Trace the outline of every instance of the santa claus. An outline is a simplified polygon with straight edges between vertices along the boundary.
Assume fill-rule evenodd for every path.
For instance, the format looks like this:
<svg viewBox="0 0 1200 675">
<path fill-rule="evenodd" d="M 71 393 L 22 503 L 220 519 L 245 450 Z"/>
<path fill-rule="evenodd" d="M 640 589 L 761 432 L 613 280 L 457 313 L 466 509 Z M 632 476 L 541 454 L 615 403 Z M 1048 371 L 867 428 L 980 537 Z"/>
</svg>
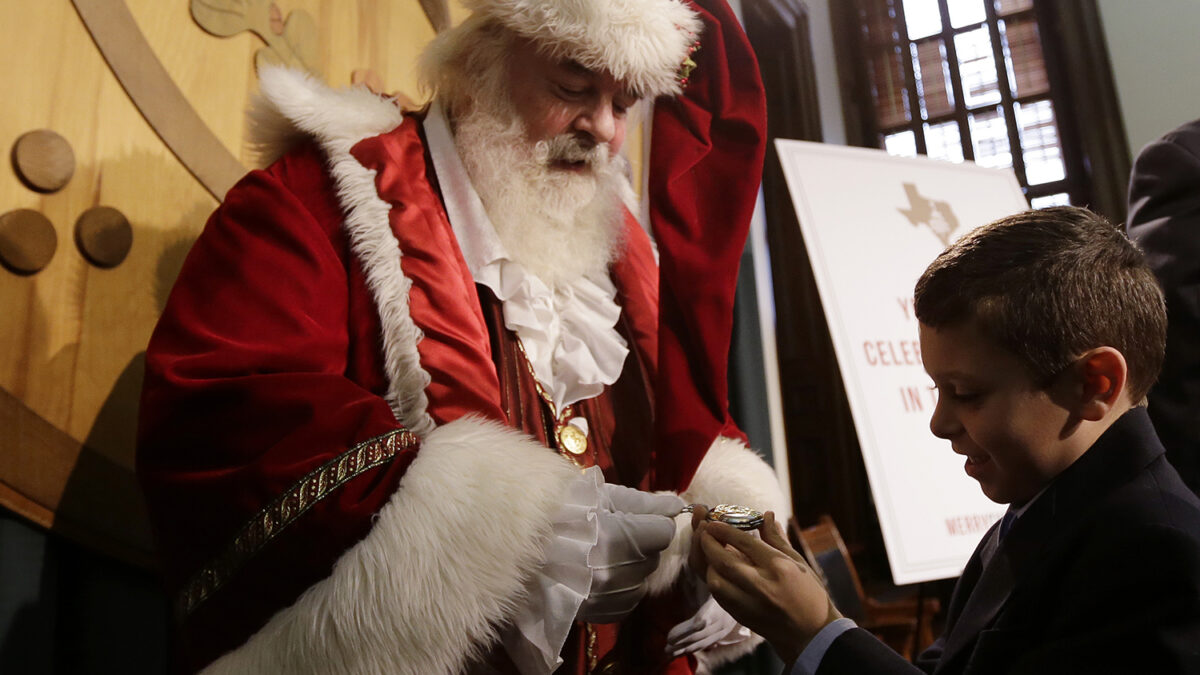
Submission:
<svg viewBox="0 0 1200 675">
<path fill-rule="evenodd" d="M 175 594 L 181 669 L 231 673 L 686 672 L 747 652 L 759 639 L 733 622 L 682 569 L 690 530 L 684 502 L 739 504 L 785 511 L 773 471 L 749 449 L 729 417 L 725 381 L 734 281 L 761 169 L 766 109 L 754 59 L 724 0 L 467 0 L 471 17 L 433 40 L 421 63 L 433 103 L 413 114 L 366 90 L 332 90 L 300 72 L 267 68 L 260 74 L 265 107 L 256 114 L 266 145 L 287 151 L 231 189 L 190 253 L 148 350 L 137 460 L 169 586 Z M 621 149 L 630 115 L 653 100 L 648 229 L 631 214 L 632 194 Z"/>
</svg>

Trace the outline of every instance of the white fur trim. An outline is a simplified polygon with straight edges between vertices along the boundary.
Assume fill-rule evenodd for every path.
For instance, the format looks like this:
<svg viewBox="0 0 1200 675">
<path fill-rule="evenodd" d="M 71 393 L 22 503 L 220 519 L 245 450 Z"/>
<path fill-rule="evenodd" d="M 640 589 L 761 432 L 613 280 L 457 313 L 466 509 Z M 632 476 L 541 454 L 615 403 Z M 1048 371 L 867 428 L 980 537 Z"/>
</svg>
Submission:
<svg viewBox="0 0 1200 675">
<path fill-rule="evenodd" d="M 390 206 L 377 195 L 374 172 L 365 168 L 350 154 L 350 149 L 361 140 L 391 131 L 403 121 L 402 111 L 392 102 L 361 88 L 334 90 L 302 71 L 280 67 L 263 67 L 260 71 L 260 84 L 263 96 L 293 127 L 315 138 L 325 152 L 341 206 L 346 215 L 344 224 L 355 256 L 361 263 L 382 324 L 383 352 L 389 387 L 385 397 L 400 423 L 420 437 L 428 437 L 435 424 L 427 412 L 428 402 L 425 390 L 432 378 L 421 366 L 417 344 L 423 336 L 408 312 L 411 281 L 402 273 L 400 247 L 389 225 Z M 276 121 L 270 133 L 278 137 L 285 137 Z"/>
<path fill-rule="evenodd" d="M 529 570 L 536 567 L 564 488 L 579 475 L 569 463 L 528 437 L 496 423 L 475 418 L 462 418 L 432 431 L 388 504 L 381 510 L 369 535 L 339 558 L 330 577 L 309 588 L 295 604 L 277 614 L 244 645 L 210 665 L 205 674 L 243 673 L 400 674 L 456 673 L 497 640 L 496 625 L 514 612 Z"/>
<path fill-rule="evenodd" d="M 713 506 L 724 503 L 742 505 L 762 511 L 787 512 L 785 501 L 774 470 L 756 453 L 737 440 L 722 436 L 715 439 L 702 461 L 688 488 L 680 495 L 685 502 Z M 691 514 L 684 513 L 676 517 L 676 534 L 668 549 L 661 554 L 659 566 L 647 581 L 649 592 L 656 595 L 663 593 L 671 588 L 684 570 L 691 545 Z M 728 646 L 711 648 L 696 654 L 702 668 L 710 668 L 735 659 L 753 650 L 763 639 L 754 634 L 750 639 Z"/>
<path fill-rule="evenodd" d="M 712 506 L 725 503 L 745 506 L 762 511 L 786 512 L 783 495 L 774 471 L 762 458 L 739 441 L 721 436 L 713 442 L 697 470 L 689 486 L 680 496 L 687 503 L 697 503 Z M 685 513 L 676 517 L 676 534 L 670 546 L 661 554 L 659 567 L 648 580 L 650 594 L 660 594 L 671 588 L 685 564 L 690 549 L 691 531 L 691 514 Z"/>
<path fill-rule="evenodd" d="M 252 95 L 246 113 L 246 142 L 251 158 L 252 167 L 264 170 L 309 136 L 299 129 L 260 91 Z"/>
<path fill-rule="evenodd" d="M 677 0 L 464 0 L 464 5 L 478 14 L 494 18 L 518 35 L 533 40 L 543 52 L 555 58 L 571 59 L 590 69 L 606 71 L 648 98 L 680 93 L 679 71 L 702 30 L 700 18 L 685 4 Z"/>
</svg>

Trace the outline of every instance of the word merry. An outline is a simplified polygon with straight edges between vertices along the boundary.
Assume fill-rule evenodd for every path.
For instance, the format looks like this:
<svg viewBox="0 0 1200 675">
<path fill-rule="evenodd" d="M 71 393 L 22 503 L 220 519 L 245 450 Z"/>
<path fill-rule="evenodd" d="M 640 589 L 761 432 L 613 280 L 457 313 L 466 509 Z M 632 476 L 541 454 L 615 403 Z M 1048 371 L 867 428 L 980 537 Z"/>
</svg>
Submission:
<svg viewBox="0 0 1200 675">
<path fill-rule="evenodd" d="M 950 536 L 959 536 L 979 533 L 985 531 L 1003 515 L 995 512 L 986 514 L 974 514 L 950 517 L 945 519 L 945 525 Z"/>
</svg>

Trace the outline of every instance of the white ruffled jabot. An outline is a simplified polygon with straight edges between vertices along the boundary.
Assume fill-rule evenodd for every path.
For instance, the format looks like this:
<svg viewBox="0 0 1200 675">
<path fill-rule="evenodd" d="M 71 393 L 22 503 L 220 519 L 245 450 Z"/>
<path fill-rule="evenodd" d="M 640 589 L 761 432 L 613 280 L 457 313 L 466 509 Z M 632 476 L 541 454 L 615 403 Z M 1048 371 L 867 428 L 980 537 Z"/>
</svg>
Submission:
<svg viewBox="0 0 1200 675">
<path fill-rule="evenodd" d="M 505 326 L 519 337 L 539 383 L 549 393 L 558 412 L 566 406 L 597 395 L 619 377 L 629 348 L 615 328 L 621 311 L 616 302 L 616 289 L 606 274 L 599 278 L 582 278 L 553 291 L 541 279 L 509 259 L 457 153 L 442 109 L 434 102 L 424 120 L 424 132 L 453 230 L 473 278 L 488 287 L 502 303 Z M 547 675 L 561 663 L 560 652 L 583 601 L 589 596 L 592 579 L 587 557 L 598 536 L 595 514 L 603 475 L 593 466 L 567 487 L 563 503 L 554 518 L 545 550 L 546 559 L 555 561 L 533 572 L 526 585 L 523 602 L 501 637 L 506 650 L 522 672 Z"/>
<path fill-rule="evenodd" d="M 616 289 L 608 276 L 582 277 L 553 290 L 521 265 L 509 259 L 457 153 L 442 108 L 434 102 L 423 122 L 428 145 L 442 191 L 451 225 L 474 280 L 488 287 L 502 303 L 505 326 L 519 337 L 537 379 L 552 398 L 556 410 L 597 395 L 619 378 L 629 348 L 615 327 L 621 311 L 616 302 Z"/>
<path fill-rule="evenodd" d="M 475 273 L 476 280 L 490 288 L 502 302 L 506 327 L 519 336 L 538 380 L 551 396 L 557 410 L 574 403 L 601 394 L 605 385 L 617 381 L 629 348 L 615 329 L 621 310 L 614 300 L 617 291 L 609 279 L 581 279 L 570 285 L 552 290 L 517 263 L 500 258 L 487 264 Z"/>
</svg>

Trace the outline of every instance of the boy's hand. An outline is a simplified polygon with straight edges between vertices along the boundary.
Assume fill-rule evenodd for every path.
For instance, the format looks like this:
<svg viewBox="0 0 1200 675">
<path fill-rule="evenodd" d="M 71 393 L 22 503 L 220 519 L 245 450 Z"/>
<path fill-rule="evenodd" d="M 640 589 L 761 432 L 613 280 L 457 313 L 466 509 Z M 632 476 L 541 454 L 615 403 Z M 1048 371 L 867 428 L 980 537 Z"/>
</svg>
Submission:
<svg viewBox="0 0 1200 675">
<path fill-rule="evenodd" d="M 799 554 L 785 540 L 772 512 L 767 512 L 761 531 L 761 539 L 721 523 L 705 522 L 703 513 L 699 507 L 693 517 L 695 532 L 689 563 L 692 569 L 705 580 L 713 596 L 738 621 L 766 638 L 786 662 L 792 663 L 821 628 L 841 616 L 832 603 L 819 577 Z"/>
</svg>

